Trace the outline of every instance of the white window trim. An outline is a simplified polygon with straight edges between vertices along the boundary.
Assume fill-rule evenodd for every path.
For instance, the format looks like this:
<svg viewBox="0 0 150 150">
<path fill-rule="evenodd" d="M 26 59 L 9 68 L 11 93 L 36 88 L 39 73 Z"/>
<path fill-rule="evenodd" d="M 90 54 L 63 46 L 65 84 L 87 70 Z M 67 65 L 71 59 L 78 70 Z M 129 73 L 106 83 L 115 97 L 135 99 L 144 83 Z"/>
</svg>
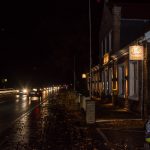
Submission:
<svg viewBox="0 0 150 150">
<path fill-rule="evenodd" d="M 136 62 L 134 61 L 129 61 L 129 94 L 128 98 L 132 100 L 139 100 L 139 94 L 138 96 L 139 90 L 139 82 L 138 69 L 139 64 L 137 60 Z M 130 70 L 130 64 L 132 63 L 137 63 L 137 72 L 136 70 L 137 76 L 137 88 L 136 86 L 137 93 L 136 91 L 137 95 L 130 95 L 130 72 L 131 68 Z M 132 72 L 133 71 L 131 71 L 131 72 Z"/>
<path fill-rule="evenodd" d="M 113 71 L 112 68 L 109 68 L 109 94 L 112 94 L 112 75 Z"/>
<path fill-rule="evenodd" d="M 112 31 L 110 31 L 109 34 L 109 51 L 112 51 Z"/>
<path fill-rule="evenodd" d="M 120 77 L 119 70 L 120 68 L 125 67 L 125 64 L 123 63 L 119 65 L 118 66 L 118 83 L 119 87 L 118 85 L 118 89 L 120 86 L 119 83 L 120 84 L 119 80 L 120 82 L 120 79 L 121 75 Z M 125 83 L 124 85 L 124 89 L 121 89 L 122 90 L 124 90 L 124 91 L 119 92 L 121 91 L 120 90 L 120 88 L 119 90 L 118 97 L 123 98 L 125 98 L 125 89 Z M 125 80 L 125 74 L 124 76 L 124 82 Z M 121 79 L 122 79 L 123 78 L 121 78 Z"/>
<path fill-rule="evenodd" d="M 107 70 L 104 70 L 104 89 L 106 96 L 108 91 L 108 86 L 107 73 L 108 73 Z"/>
</svg>

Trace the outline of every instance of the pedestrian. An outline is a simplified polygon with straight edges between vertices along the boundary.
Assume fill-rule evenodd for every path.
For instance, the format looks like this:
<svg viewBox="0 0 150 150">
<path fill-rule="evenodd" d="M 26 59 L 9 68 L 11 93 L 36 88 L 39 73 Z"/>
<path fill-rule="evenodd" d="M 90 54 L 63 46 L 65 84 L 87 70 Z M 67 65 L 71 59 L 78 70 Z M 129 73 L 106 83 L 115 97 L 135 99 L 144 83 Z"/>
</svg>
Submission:
<svg viewBox="0 0 150 150">
<path fill-rule="evenodd" d="M 145 141 L 146 143 L 144 145 L 145 150 L 150 150 L 150 116 L 149 116 L 147 121 L 145 125 Z"/>
</svg>

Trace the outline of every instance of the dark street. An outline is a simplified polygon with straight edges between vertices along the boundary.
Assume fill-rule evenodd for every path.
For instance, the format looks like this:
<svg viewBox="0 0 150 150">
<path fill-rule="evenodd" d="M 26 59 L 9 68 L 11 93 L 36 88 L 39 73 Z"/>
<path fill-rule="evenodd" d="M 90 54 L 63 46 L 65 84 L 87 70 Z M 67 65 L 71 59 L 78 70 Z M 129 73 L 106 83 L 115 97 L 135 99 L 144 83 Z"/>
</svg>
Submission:
<svg viewBox="0 0 150 150">
<path fill-rule="evenodd" d="M 1 138 L 0 149 L 7 150 L 17 149 L 21 150 L 26 149 L 33 149 L 42 150 L 46 149 L 59 150 L 71 150 L 69 149 L 77 150 L 82 149 L 80 150 L 91 149 L 106 149 L 104 143 L 103 139 L 100 137 L 95 128 L 91 127 L 87 127 L 83 122 L 83 120 L 81 120 L 72 112 L 66 109 L 60 102 L 62 101 L 63 97 L 59 95 L 49 95 L 48 100 L 39 105 L 35 102 L 36 107 L 30 112 L 24 115 L 16 121 L 14 123 L 11 127 L 1 134 Z"/>
<path fill-rule="evenodd" d="M 41 99 L 37 97 L 29 98 L 25 95 L 20 96 L 15 93 L 10 94 L 3 96 L 1 94 L 0 101 L 0 130 L 1 128 L 0 133 L 2 132 L 12 124 L 18 119 L 26 113 L 30 111 L 37 105 L 34 101 L 38 101 L 41 102 L 45 100 L 50 93 L 47 91 L 43 93 L 43 95 L 42 99 Z"/>
<path fill-rule="evenodd" d="M 39 1 L 33 2 L 21 1 L 17 2 L 13 1 L 9 2 L 5 1 L 1 2 L 0 17 L 0 120 L 0 150 L 85 150 L 150 150 L 150 58 L 150 0 L 77 0 L 73 1 L 67 0 L 58 0 L 56 1 Z"/>
</svg>

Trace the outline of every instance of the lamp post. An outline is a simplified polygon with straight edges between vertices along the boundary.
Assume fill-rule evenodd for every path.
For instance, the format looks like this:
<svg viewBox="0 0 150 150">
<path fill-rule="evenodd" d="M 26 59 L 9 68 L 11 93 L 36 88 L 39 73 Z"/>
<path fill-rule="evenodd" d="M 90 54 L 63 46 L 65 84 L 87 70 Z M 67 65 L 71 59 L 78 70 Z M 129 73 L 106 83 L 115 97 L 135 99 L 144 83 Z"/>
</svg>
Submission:
<svg viewBox="0 0 150 150">
<path fill-rule="evenodd" d="M 82 85 L 82 90 L 83 94 L 87 94 L 87 81 L 86 83 L 87 80 L 86 79 L 87 77 L 85 73 L 83 73 L 82 76 L 82 82 L 81 87 Z"/>
<path fill-rule="evenodd" d="M 76 89 L 76 68 L 75 70 L 76 67 L 75 62 L 76 64 L 75 59 L 75 55 L 74 58 L 74 70 L 73 72 L 74 76 L 73 74 L 74 78 L 74 92 Z"/>
<path fill-rule="evenodd" d="M 90 45 L 89 54 L 90 62 L 89 69 L 90 71 L 89 80 L 90 78 L 89 83 L 89 93 L 90 99 L 91 101 L 92 93 L 92 57 L 91 44 L 91 1 L 89 0 L 89 40 L 90 44 L 89 47 Z"/>
</svg>

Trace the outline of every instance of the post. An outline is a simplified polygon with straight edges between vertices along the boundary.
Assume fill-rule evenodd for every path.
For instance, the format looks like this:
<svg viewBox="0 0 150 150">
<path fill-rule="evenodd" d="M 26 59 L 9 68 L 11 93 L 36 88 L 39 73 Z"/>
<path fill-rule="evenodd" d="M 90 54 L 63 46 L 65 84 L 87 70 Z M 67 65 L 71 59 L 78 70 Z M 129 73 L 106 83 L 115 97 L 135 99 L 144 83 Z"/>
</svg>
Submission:
<svg viewBox="0 0 150 150">
<path fill-rule="evenodd" d="M 142 64 L 141 68 L 142 66 L 142 70 L 141 79 L 142 77 L 141 85 L 142 89 L 141 87 L 141 119 L 143 119 L 144 115 L 144 97 L 143 93 L 145 92 L 143 92 L 144 88 L 144 83 L 143 85 L 144 81 L 142 80 L 144 80 L 143 76 L 144 66 L 144 62 L 143 64 L 144 59 L 143 58 L 142 62 L 141 66 Z"/>
<path fill-rule="evenodd" d="M 76 77 L 75 64 L 75 55 L 74 57 L 74 92 L 76 89 Z"/>
<path fill-rule="evenodd" d="M 90 81 L 89 86 L 89 93 L 90 99 L 91 101 L 92 93 L 92 69 L 91 71 L 92 67 L 92 59 L 91 46 L 91 7 L 90 0 L 89 1 L 89 34 L 90 48 L 90 52 L 89 52 L 90 54 L 89 58 L 90 56 L 90 66 L 89 64 L 90 73 L 89 78 L 90 80 L 89 83 Z"/>
</svg>

